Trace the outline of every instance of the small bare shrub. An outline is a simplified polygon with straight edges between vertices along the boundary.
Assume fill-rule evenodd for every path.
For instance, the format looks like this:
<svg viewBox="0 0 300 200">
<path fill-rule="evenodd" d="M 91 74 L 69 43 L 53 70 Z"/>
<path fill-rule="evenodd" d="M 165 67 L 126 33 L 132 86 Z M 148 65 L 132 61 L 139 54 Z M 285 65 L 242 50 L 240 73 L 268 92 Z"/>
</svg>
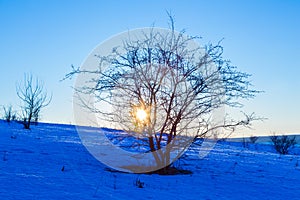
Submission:
<svg viewBox="0 0 300 200">
<path fill-rule="evenodd" d="M 139 188 L 144 188 L 144 182 L 142 182 L 138 177 L 135 182 L 135 186 Z"/>
<path fill-rule="evenodd" d="M 253 144 L 257 141 L 259 137 L 255 136 L 250 136 L 250 138 L 249 138 L 251 143 L 253 143 Z"/>
<path fill-rule="evenodd" d="M 278 153 L 283 154 L 283 155 L 288 154 L 289 150 L 296 144 L 295 136 L 289 136 L 291 137 L 284 135 L 280 136 L 276 136 L 275 133 L 272 137 L 271 135 L 270 138 L 273 143 L 274 147 Z"/>
<path fill-rule="evenodd" d="M 13 110 L 11 105 L 10 105 L 6 107 L 4 106 L 3 108 L 4 114 L 3 118 L 4 116 L 4 120 L 5 120 L 9 123 L 12 121 L 16 120 L 16 115 L 14 111 Z"/>
</svg>

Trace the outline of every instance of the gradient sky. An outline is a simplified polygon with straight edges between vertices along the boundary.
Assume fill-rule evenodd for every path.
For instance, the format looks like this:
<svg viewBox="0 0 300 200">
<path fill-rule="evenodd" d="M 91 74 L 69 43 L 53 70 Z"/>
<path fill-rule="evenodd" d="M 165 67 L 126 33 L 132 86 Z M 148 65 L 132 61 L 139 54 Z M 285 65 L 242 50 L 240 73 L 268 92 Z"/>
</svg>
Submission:
<svg viewBox="0 0 300 200">
<path fill-rule="evenodd" d="M 244 111 L 249 112 L 254 112 L 269 119 L 264 122 L 255 123 L 252 130 L 239 130 L 240 133 L 264 135 L 268 135 L 274 132 L 278 134 L 285 133 L 300 133 L 300 58 L 300 1 L 278 1 L 274 0 L 266 1 L 164 1 L 155 0 L 149 1 L 61 1 L 57 0 L 41 1 L 20 1 L 0 0 L 0 56 L 0 105 L 12 104 L 15 109 L 19 109 L 20 103 L 16 95 L 15 87 L 17 82 L 23 79 L 24 73 L 32 73 L 42 79 L 49 93 L 53 94 L 52 103 L 42 111 L 42 121 L 65 123 L 73 123 L 72 98 L 72 86 L 75 80 L 59 81 L 71 70 L 71 65 L 80 66 L 90 51 L 100 43 L 112 36 L 121 32 L 136 28 L 147 27 L 153 24 L 157 27 L 168 27 L 168 19 L 165 11 L 171 11 L 175 18 L 177 30 L 186 29 L 187 34 L 203 36 L 202 43 L 217 42 L 223 38 L 224 56 L 240 69 L 253 75 L 251 79 L 256 89 L 266 91 L 245 104 Z"/>
</svg>

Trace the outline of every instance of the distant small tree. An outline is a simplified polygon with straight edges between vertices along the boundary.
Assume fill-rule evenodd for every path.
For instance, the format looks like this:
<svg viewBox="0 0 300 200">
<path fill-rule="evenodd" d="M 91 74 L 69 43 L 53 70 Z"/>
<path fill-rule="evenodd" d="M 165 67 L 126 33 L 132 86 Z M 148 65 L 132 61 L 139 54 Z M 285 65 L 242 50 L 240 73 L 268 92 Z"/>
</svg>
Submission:
<svg viewBox="0 0 300 200">
<path fill-rule="evenodd" d="M 296 144 L 295 136 L 290 136 L 290 137 L 286 135 L 278 136 L 274 134 L 275 135 L 270 136 L 270 138 L 274 145 L 274 147 L 278 153 L 283 154 L 283 155 L 288 154 L 289 150 Z"/>
<path fill-rule="evenodd" d="M 34 79 L 32 75 L 30 73 L 29 75 L 25 75 L 24 80 L 22 83 L 17 85 L 16 89 L 18 97 L 20 98 L 23 104 L 21 107 L 22 108 L 21 115 L 23 120 L 23 124 L 25 129 L 30 129 L 30 125 L 32 121 L 33 120 L 38 121 L 39 114 L 42 108 L 48 106 L 51 101 L 52 97 L 48 97 L 47 93 L 44 89 L 43 83 L 36 78 Z"/>
<path fill-rule="evenodd" d="M 259 137 L 255 136 L 251 135 L 253 136 L 249 136 L 251 137 L 249 138 L 251 143 L 253 143 L 253 144 L 257 141 Z"/>
<path fill-rule="evenodd" d="M 13 110 L 11 105 L 7 106 L 8 107 L 3 106 L 4 116 L 3 115 L 4 119 L 5 120 L 9 123 L 14 120 L 16 119 L 16 115 L 14 111 Z"/>
</svg>

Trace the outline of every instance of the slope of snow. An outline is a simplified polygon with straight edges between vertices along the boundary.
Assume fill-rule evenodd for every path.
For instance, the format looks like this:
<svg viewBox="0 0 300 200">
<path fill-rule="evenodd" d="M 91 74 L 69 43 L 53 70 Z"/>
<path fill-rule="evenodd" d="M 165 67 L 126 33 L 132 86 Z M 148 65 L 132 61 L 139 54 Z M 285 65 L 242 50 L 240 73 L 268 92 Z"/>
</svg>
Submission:
<svg viewBox="0 0 300 200">
<path fill-rule="evenodd" d="M 211 152 L 203 159 L 198 158 L 198 145 L 192 145 L 182 158 L 175 163 L 176 166 L 193 171 L 193 174 L 168 176 L 137 174 L 130 174 L 112 171 L 89 154 L 81 142 L 74 126 L 70 125 L 41 124 L 33 126 L 31 130 L 24 130 L 20 124 L 14 123 L 8 124 L 0 120 L 0 199 L 98 199 L 205 199 L 300 199 L 300 167 L 299 146 L 292 150 L 292 155 L 279 156 L 270 145 L 258 144 L 251 145 L 247 148 L 243 148 L 241 143 L 231 142 L 219 142 Z M 138 180 L 144 183 L 144 187 L 140 188 L 134 183 Z"/>
</svg>

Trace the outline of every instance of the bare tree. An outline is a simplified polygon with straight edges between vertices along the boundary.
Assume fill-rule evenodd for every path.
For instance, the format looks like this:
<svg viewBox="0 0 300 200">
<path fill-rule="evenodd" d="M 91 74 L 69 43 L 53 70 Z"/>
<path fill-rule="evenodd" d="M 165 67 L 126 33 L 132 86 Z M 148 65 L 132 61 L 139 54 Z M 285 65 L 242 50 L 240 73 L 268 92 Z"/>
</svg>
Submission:
<svg viewBox="0 0 300 200">
<path fill-rule="evenodd" d="M 273 143 L 274 147 L 278 153 L 283 154 L 283 155 L 288 154 L 289 150 L 296 144 L 296 140 L 295 136 L 290 136 L 290 137 L 286 135 L 278 136 L 274 134 L 275 135 L 270 136 L 270 138 Z"/>
<path fill-rule="evenodd" d="M 50 101 L 51 103 L 52 96 L 48 97 L 47 93 L 44 88 L 44 84 L 36 78 L 33 78 L 32 74 L 28 74 L 30 75 L 25 75 L 24 78 L 23 82 L 19 83 L 16 88 L 17 94 L 17 95 L 21 100 L 23 104 L 21 107 L 21 114 L 23 122 L 24 128 L 26 129 L 30 129 L 30 126 L 33 119 L 37 123 L 38 119 L 41 109 L 49 105 Z"/>
<path fill-rule="evenodd" d="M 98 113 L 101 119 L 117 125 L 129 133 L 138 133 L 137 137 L 145 141 L 153 155 L 158 166 L 164 166 L 165 171 L 175 158 L 171 158 L 170 152 L 178 148 L 178 146 L 186 148 L 186 140 L 195 139 L 199 137 L 207 137 L 209 133 L 219 134 L 213 131 L 221 128 L 233 132 L 237 126 L 250 126 L 252 121 L 258 119 L 253 114 L 245 115 L 245 119 L 235 120 L 224 116 L 222 123 L 217 124 L 211 123 L 211 114 L 224 106 L 240 107 L 239 99 L 253 98 L 258 91 L 250 89 L 249 74 L 241 72 L 227 60 L 222 58 L 223 48 L 219 43 L 215 45 L 209 44 L 204 48 L 191 45 L 198 37 L 186 37 L 183 31 L 177 33 L 174 29 L 174 23 L 171 17 L 171 32 L 165 33 L 153 29 L 148 33 L 143 33 L 143 37 L 137 40 L 131 39 L 124 42 L 122 47 L 114 48 L 109 56 L 96 55 L 99 60 L 100 66 L 97 70 L 75 68 L 64 78 L 69 78 L 76 74 L 92 74 L 94 78 L 86 81 L 90 84 L 75 88 L 78 94 L 94 94 L 98 102 L 102 102 L 111 106 L 114 111 L 110 112 L 92 107 L 82 99 L 82 105 L 92 111 Z M 164 151 L 160 151 L 163 147 L 167 147 Z M 103 65 L 109 66 L 104 70 Z"/>
</svg>

